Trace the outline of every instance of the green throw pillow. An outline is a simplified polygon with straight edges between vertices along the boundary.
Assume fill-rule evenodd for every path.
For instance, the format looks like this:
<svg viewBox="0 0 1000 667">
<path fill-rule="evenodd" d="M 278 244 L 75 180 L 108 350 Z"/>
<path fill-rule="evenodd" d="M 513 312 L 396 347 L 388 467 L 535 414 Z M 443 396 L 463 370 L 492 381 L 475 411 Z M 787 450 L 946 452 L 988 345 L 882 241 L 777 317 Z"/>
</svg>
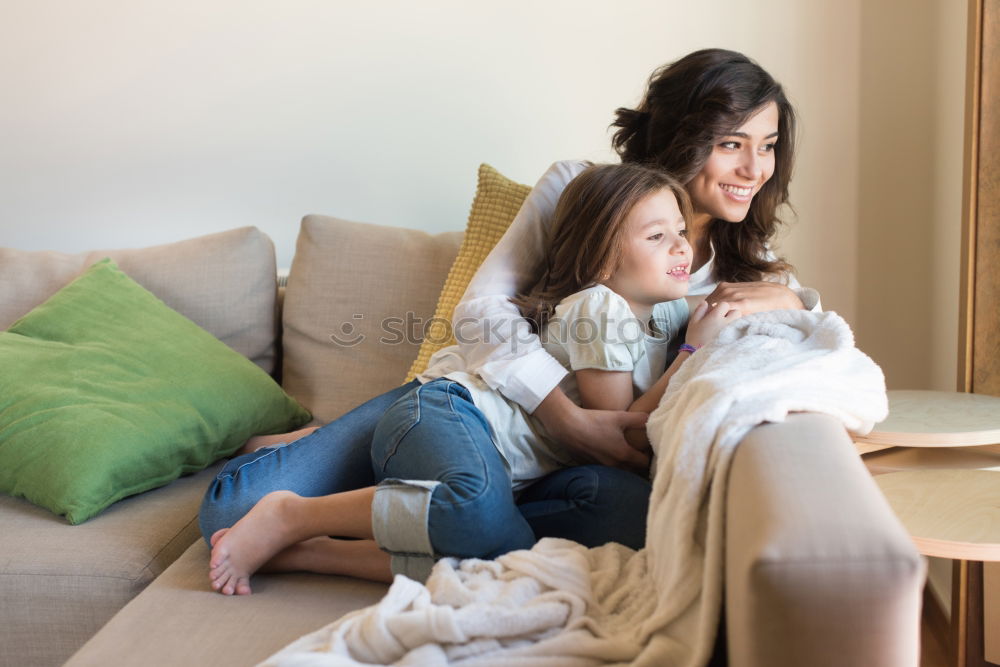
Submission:
<svg viewBox="0 0 1000 667">
<path fill-rule="evenodd" d="M 0 334 L 0 491 L 24 498 L 64 516 L 74 525 L 85 521 L 120 499 L 165 484 L 183 474 L 196 471 L 233 452 L 252 435 L 293 430 L 309 420 L 309 414 L 257 366 L 172 309 L 105 258 Z"/>
</svg>

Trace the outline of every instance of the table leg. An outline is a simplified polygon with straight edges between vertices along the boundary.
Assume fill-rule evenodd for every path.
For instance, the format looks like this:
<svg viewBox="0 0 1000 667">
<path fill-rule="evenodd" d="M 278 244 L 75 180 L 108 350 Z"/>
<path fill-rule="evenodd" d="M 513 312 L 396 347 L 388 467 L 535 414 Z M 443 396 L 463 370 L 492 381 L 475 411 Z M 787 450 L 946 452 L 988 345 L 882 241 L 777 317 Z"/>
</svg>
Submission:
<svg viewBox="0 0 1000 667">
<path fill-rule="evenodd" d="M 985 667 L 991 664 L 985 661 L 984 654 L 983 563 L 978 561 L 955 560 L 953 564 L 952 587 L 952 652 L 956 667 Z"/>
</svg>

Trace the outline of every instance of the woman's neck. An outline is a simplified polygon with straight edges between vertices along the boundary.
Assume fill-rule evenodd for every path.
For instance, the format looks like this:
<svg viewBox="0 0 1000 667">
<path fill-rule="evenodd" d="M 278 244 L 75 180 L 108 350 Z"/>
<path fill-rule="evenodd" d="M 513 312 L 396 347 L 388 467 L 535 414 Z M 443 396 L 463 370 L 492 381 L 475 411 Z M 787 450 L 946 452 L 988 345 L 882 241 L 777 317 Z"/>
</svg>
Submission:
<svg viewBox="0 0 1000 667">
<path fill-rule="evenodd" d="M 693 273 L 700 269 L 708 260 L 711 254 L 711 249 L 710 240 L 708 232 L 712 218 L 709 214 L 695 213 L 692 220 L 687 224 L 687 239 L 693 250 L 693 258 L 689 273 Z"/>
</svg>

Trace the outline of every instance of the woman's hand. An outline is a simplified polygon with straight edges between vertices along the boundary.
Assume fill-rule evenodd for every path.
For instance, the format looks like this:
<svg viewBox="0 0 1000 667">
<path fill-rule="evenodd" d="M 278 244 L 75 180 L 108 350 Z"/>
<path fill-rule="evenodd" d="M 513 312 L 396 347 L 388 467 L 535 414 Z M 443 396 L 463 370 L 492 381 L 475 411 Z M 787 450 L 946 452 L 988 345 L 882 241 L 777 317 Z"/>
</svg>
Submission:
<svg viewBox="0 0 1000 667">
<path fill-rule="evenodd" d="M 643 429 L 648 415 L 644 413 L 607 410 L 588 410 L 575 405 L 557 386 L 542 402 L 533 414 L 539 417 L 549 434 L 572 452 L 576 458 L 639 473 L 648 470 L 650 459 L 648 445 L 645 451 L 633 448 L 625 438 L 626 429 Z"/>
<path fill-rule="evenodd" d="M 713 292 L 706 297 L 706 301 L 710 304 L 725 302 L 745 315 L 764 311 L 790 309 L 804 309 L 803 303 L 792 289 L 780 283 L 765 281 L 756 282 L 720 283 Z"/>
<path fill-rule="evenodd" d="M 742 316 L 742 312 L 727 302 L 719 302 L 711 306 L 707 301 L 700 303 L 691 315 L 687 328 L 686 342 L 696 347 L 700 347 L 712 341 L 725 326 Z"/>
</svg>

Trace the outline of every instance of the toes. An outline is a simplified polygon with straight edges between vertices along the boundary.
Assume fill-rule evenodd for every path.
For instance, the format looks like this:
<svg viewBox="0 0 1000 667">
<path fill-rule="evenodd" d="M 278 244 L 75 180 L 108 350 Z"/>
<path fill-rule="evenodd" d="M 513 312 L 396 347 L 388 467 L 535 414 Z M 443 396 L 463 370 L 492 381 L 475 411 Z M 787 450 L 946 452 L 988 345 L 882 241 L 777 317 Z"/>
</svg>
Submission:
<svg viewBox="0 0 1000 667">
<path fill-rule="evenodd" d="M 240 577 L 242 578 L 237 578 L 235 589 L 235 595 L 251 595 L 251 589 L 249 583 L 249 579 Z"/>
<path fill-rule="evenodd" d="M 224 572 L 211 580 L 211 588 L 224 594 L 232 594 L 225 592 L 227 587 L 232 587 L 231 584 L 233 577 L 228 572 Z"/>
<path fill-rule="evenodd" d="M 210 546 L 215 547 L 217 543 L 229 530 L 229 528 L 225 528 L 217 531 L 210 537 Z"/>
<path fill-rule="evenodd" d="M 209 564 L 211 569 L 216 569 L 225 565 L 228 561 L 229 554 L 227 549 L 222 548 L 219 546 L 215 546 L 212 550 Z"/>
</svg>

